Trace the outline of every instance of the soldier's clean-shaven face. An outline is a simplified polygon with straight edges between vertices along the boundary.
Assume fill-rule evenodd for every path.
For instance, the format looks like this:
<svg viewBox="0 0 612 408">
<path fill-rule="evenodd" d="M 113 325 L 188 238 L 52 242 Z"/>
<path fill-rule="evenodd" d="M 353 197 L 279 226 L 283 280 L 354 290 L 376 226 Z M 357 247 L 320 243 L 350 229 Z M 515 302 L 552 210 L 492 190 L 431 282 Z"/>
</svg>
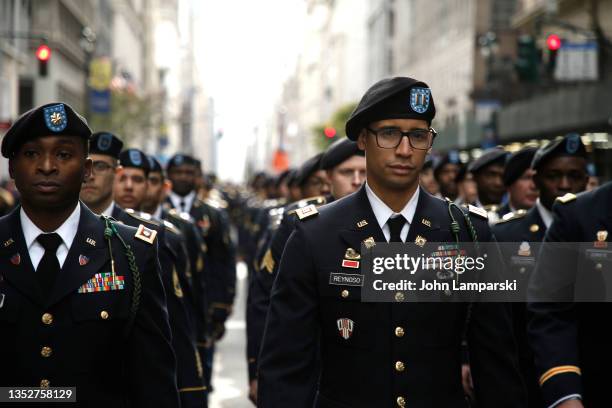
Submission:
<svg viewBox="0 0 612 408">
<path fill-rule="evenodd" d="M 125 209 L 130 209 L 139 210 L 145 198 L 147 190 L 147 179 L 144 170 L 139 168 L 125 167 L 120 170 L 115 178 L 114 193 L 115 202 L 121 207 Z"/>
<path fill-rule="evenodd" d="M 429 149 L 424 150 L 412 148 L 407 137 L 402 137 L 399 145 L 395 148 L 382 148 L 378 146 L 376 136 L 370 132 L 363 130 L 357 141 L 360 149 L 365 150 L 368 181 L 391 190 L 404 190 L 418 183 L 419 174 L 424 164 Z M 430 128 L 426 121 L 415 119 L 386 119 L 369 124 L 369 128 L 376 131 L 386 128 L 396 128 L 406 132 L 416 130 L 426 130 Z"/>
<path fill-rule="evenodd" d="M 38 208 L 44 211 L 67 208 L 77 202 L 83 181 L 90 176 L 92 161 L 86 157 L 85 147 L 81 138 L 69 136 L 47 136 L 38 138 L 25 142 L 9 160 L 9 171 L 21 195 L 21 200 L 31 208 Z"/>
<path fill-rule="evenodd" d="M 80 197 L 83 202 L 90 208 L 99 208 L 101 204 L 107 202 L 112 198 L 115 174 L 117 165 L 117 160 L 107 155 L 97 154 L 90 154 L 93 164 L 92 171 L 90 175 L 85 181 L 81 190 Z"/>
<path fill-rule="evenodd" d="M 358 190 L 365 181 L 366 175 L 366 165 L 365 156 L 353 155 L 327 172 L 327 174 L 331 184 L 331 192 L 335 199 L 340 199 Z"/>
</svg>

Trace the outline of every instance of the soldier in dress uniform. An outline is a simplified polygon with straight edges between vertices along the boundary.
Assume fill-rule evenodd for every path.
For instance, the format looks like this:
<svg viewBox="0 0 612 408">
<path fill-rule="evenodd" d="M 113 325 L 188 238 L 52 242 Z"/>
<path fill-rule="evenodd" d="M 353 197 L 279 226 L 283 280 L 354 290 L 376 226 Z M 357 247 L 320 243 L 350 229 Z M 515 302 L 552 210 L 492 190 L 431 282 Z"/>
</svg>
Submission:
<svg viewBox="0 0 612 408">
<path fill-rule="evenodd" d="M 141 207 L 144 211 L 152 214 L 153 218 L 169 222 L 179 229 L 184 237 L 189 265 L 189 272 L 190 290 L 186 292 L 187 303 L 192 313 L 196 334 L 196 344 L 203 349 L 210 341 L 210 331 L 207 312 L 208 310 L 207 287 L 209 279 L 218 279 L 223 276 L 208 275 L 205 266 L 206 253 L 207 249 L 203 239 L 196 226 L 192 217 L 187 213 L 180 213 L 174 209 L 168 209 L 163 206 L 167 191 L 171 188 L 165 177 L 161 163 L 149 155 L 150 167 L 146 197 Z M 216 286 L 224 286 L 221 282 Z"/>
<path fill-rule="evenodd" d="M 236 274 L 235 253 L 229 234 L 229 223 L 223 213 L 218 209 L 198 199 L 196 190 L 195 179 L 197 171 L 195 159 L 187 155 L 177 154 L 168 161 L 166 169 L 168 178 L 172 184 L 172 189 L 166 199 L 166 205 L 168 209 L 173 208 L 180 212 L 186 212 L 194 219 L 205 242 L 207 249 L 206 263 L 210 275 L 220 276 L 220 279 L 209 279 L 207 296 L 209 309 L 207 313 L 210 322 L 211 336 L 213 340 L 220 340 L 225 332 L 225 322 L 231 313 L 235 289 Z M 211 374 L 214 352 L 214 342 L 204 345 L 197 345 L 205 365 L 207 374 Z M 211 377 L 207 378 L 209 390 Z"/>
<path fill-rule="evenodd" d="M 464 211 L 428 194 L 418 187 L 418 176 L 436 133 L 430 126 L 435 110 L 431 91 L 425 83 L 409 78 L 399 77 L 379 81 L 367 91 L 346 124 L 347 136 L 366 152 L 367 182 L 358 192 L 319 208 L 298 211 L 297 225 L 285 247 L 272 291 L 258 370 L 258 406 L 263 408 L 286 407 L 466 407 L 461 378 L 461 354 L 462 332 L 467 333 L 476 398 L 485 407 L 522 407 L 524 394 L 520 377 L 517 371 L 508 307 L 500 303 L 473 303 L 470 319 L 466 319 L 468 305 L 453 303 L 403 303 L 400 295 L 396 296 L 397 303 L 361 303 L 361 286 L 335 285 L 330 278 L 339 273 L 356 275 L 361 243 L 413 241 L 454 242 L 449 211 L 460 224 L 459 241 L 471 241 L 475 231 L 479 241 L 487 242 L 492 239 L 485 212 L 474 207 Z M 470 234 L 466 216 L 473 227 Z"/>
<path fill-rule="evenodd" d="M 0 356 L 4 369 L 0 373 L 0 384 L 5 386 L 58 387 L 76 386 L 77 403 L 57 406 L 106 407 L 179 407 L 174 354 L 170 341 L 171 335 L 158 263 L 156 233 L 148 228 L 137 229 L 117 224 L 110 219 L 96 215 L 78 201 L 82 182 L 89 179 L 93 163 L 87 156 L 91 132 L 85 120 L 66 104 L 52 103 L 28 111 L 13 124 L 2 141 L 2 156 L 9 158 L 9 170 L 21 195 L 21 206 L 0 220 L 0 239 L 3 243 L 0 258 Z"/>
<path fill-rule="evenodd" d="M 355 142 L 347 138 L 343 138 L 331 144 L 323 154 L 320 159 L 319 167 L 326 172 L 326 176 L 331 184 L 331 196 L 318 196 L 290 204 L 280 212 L 277 222 L 273 222 L 270 231 L 270 240 L 261 251 L 262 255 L 258 259 L 258 265 L 249 284 L 249 296 L 247 306 L 247 356 L 249 369 L 250 389 L 249 394 L 252 400 L 256 400 L 257 389 L 256 376 L 258 356 L 261 345 L 265 320 L 269 304 L 270 293 L 284 246 L 294 229 L 300 211 L 307 211 L 307 208 L 317 208 L 322 205 L 344 197 L 358 190 L 365 180 L 366 171 L 364 153 L 360 150 Z M 303 168 L 303 178 L 317 173 L 317 166 L 308 161 Z"/>
<path fill-rule="evenodd" d="M 463 166 L 461 162 L 457 151 L 452 150 L 443 156 L 436 164 L 435 162 L 433 174 L 440 188 L 440 194 L 442 198 L 447 197 L 452 200 L 456 200 L 458 196 L 458 192 L 456 178 L 462 166 Z"/>
<path fill-rule="evenodd" d="M 148 184 L 147 179 L 150 167 L 148 156 L 138 149 L 130 148 L 122 151 L 119 155 L 119 171 L 115 180 L 113 193 L 116 203 L 117 220 L 131 226 L 141 228 L 145 226 L 157 232 L 159 239 L 159 257 L 163 282 L 166 290 L 172 335 L 172 342 L 177 358 L 177 379 L 182 407 L 200 407 L 206 404 L 207 388 L 204 382 L 204 369 L 196 345 L 196 334 L 190 302 L 186 295 L 192 292 L 191 280 L 186 276 L 189 269 L 188 258 L 183 236 L 178 229 L 171 224 L 158 219 L 154 219 L 150 214 L 141 212 L 141 206 L 146 196 Z"/>
<path fill-rule="evenodd" d="M 528 307 L 530 312 L 529 337 L 534 354 L 537 377 L 546 407 L 565 408 L 601 408 L 610 406 L 610 379 L 612 328 L 606 321 L 610 315 L 610 277 L 612 270 L 611 238 L 609 233 L 612 229 L 612 183 L 608 182 L 595 190 L 576 195 L 568 193 L 553 206 L 553 221 L 546 234 L 545 241 L 529 286 L 530 300 Z M 556 287 L 551 283 L 559 281 L 563 283 L 561 292 L 552 299 L 538 295 Z"/>
<path fill-rule="evenodd" d="M 518 280 L 522 296 L 526 296 L 525 290 L 535 264 L 540 245 L 553 218 L 550 210 L 555 199 L 563 197 L 568 193 L 575 194 L 585 189 L 587 179 L 586 168 L 586 150 L 580 139 L 570 135 L 552 142 L 537 150 L 532 159 L 531 167 L 535 172 L 534 180 L 540 193 L 535 206 L 528 210 L 518 210 L 498 223 L 493 228 L 494 235 L 501 244 L 509 273 Z M 524 303 L 513 303 L 513 318 L 514 330 L 518 347 L 520 367 L 527 386 L 530 407 L 539 407 L 543 405 L 533 361 L 533 355 L 527 339 L 527 317 Z"/>
<path fill-rule="evenodd" d="M 468 166 L 468 171 L 472 173 L 477 186 L 478 198 L 476 206 L 483 208 L 489 213 L 489 221 L 492 223 L 496 222 L 499 217 L 497 212 L 505 192 L 503 181 L 504 168 L 507 152 L 500 148 L 494 148 L 485 152 Z"/>
<path fill-rule="evenodd" d="M 423 168 L 420 174 L 420 183 L 421 187 L 425 189 L 429 193 L 434 196 L 441 197 L 439 185 L 436 180 L 434 176 L 433 169 L 433 159 L 429 155 L 425 161 Z"/>
<path fill-rule="evenodd" d="M 498 215 L 502 219 L 507 215 L 519 210 L 528 210 L 534 206 L 538 196 L 538 192 L 533 179 L 535 172 L 531 167 L 531 163 L 537 149 L 534 147 L 526 147 L 508 156 L 504 170 L 503 181 L 508 193 L 508 202 L 501 207 L 498 211 Z M 511 214 L 506 217 L 511 217 Z"/>
</svg>

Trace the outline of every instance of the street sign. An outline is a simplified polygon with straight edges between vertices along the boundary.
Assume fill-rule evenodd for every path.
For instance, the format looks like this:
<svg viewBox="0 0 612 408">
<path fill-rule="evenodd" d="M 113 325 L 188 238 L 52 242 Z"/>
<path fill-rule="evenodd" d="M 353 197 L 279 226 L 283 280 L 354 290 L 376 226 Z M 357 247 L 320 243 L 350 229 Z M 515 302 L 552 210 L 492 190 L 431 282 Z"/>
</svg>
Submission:
<svg viewBox="0 0 612 408">
<path fill-rule="evenodd" d="M 553 78 L 557 81 L 594 81 L 598 79 L 598 47 L 596 41 L 576 42 L 563 41 L 556 57 L 556 64 Z"/>
</svg>

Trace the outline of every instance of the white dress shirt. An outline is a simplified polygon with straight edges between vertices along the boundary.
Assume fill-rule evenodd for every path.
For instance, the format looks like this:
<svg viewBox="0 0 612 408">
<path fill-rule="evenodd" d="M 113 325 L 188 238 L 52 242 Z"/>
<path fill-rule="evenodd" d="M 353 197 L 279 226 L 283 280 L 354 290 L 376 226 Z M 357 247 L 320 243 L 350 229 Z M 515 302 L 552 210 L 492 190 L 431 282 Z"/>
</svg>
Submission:
<svg viewBox="0 0 612 408">
<path fill-rule="evenodd" d="M 420 188 L 418 187 L 413 195 L 400 212 L 401 213 L 396 213 L 383 202 L 372 190 L 366 182 L 365 186 L 366 194 L 375 217 L 388 243 L 390 239 L 390 230 L 387 222 L 390 217 L 394 217 L 401 214 L 406 219 L 406 223 L 400 232 L 400 237 L 403 242 L 405 242 L 409 231 L 409 227 L 412 222 L 417 206 Z"/>
<path fill-rule="evenodd" d="M 45 233 L 33 223 L 22 208 L 20 210 L 20 219 L 25 241 L 34 270 L 36 270 L 44 254 L 45 250 L 41 244 L 35 239 L 41 234 Z M 80 204 L 77 204 L 75 209 L 62 225 L 56 230 L 51 232 L 57 233 L 62 238 L 62 242 L 59 246 L 56 253 L 61 268 L 65 261 L 78 229 L 81 211 Z"/>
<path fill-rule="evenodd" d="M 538 198 L 536 202 L 536 206 L 545 225 L 547 229 L 549 228 L 553 220 L 553 216 L 551 211 L 550 211 L 545 207 L 544 207 L 539 198 Z"/>
<path fill-rule="evenodd" d="M 189 213 L 190 211 L 196 196 L 196 192 L 192 191 L 185 196 L 181 196 L 172 191 L 171 191 L 169 196 L 174 208 L 178 209 L 181 212 L 185 212 Z M 185 206 L 181 206 L 181 202 L 183 202 Z"/>
<path fill-rule="evenodd" d="M 100 214 L 109 217 L 111 217 L 115 206 L 116 205 L 114 201 L 111 201 L 110 205 Z"/>
</svg>

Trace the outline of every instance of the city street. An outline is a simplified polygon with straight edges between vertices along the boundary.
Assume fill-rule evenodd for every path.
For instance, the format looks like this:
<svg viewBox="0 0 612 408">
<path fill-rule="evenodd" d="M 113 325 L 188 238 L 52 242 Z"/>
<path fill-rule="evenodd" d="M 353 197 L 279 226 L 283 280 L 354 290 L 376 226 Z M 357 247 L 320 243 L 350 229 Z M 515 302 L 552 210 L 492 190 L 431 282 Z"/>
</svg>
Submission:
<svg viewBox="0 0 612 408">
<path fill-rule="evenodd" d="M 247 398 L 248 389 L 247 370 L 245 347 L 246 334 L 245 313 L 247 274 L 246 265 L 240 262 L 237 267 L 237 287 L 236 302 L 234 308 L 234 313 L 227 323 L 225 336 L 217 346 L 215 357 L 213 382 L 215 391 L 210 395 L 209 408 L 250 408 L 254 406 Z"/>
</svg>

